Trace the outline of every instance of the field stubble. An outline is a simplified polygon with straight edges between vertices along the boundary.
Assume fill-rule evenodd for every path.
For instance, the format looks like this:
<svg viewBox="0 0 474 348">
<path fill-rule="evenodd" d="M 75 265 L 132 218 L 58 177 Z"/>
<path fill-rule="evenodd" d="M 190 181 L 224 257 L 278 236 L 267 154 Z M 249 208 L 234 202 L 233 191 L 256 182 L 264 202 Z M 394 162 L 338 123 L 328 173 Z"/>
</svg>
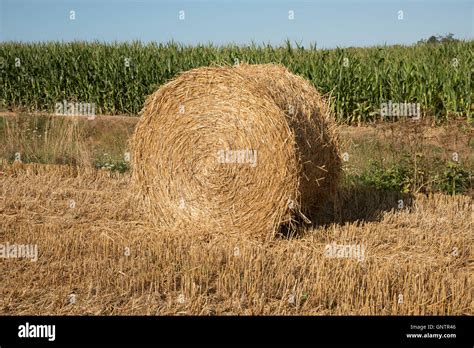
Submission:
<svg viewBox="0 0 474 348">
<path fill-rule="evenodd" d="M 342 219 L 313 227 L 298 237 L 288 239 L 283 237 L 262 244 L 247 236 L 210 235 L 198 230 L 192 231 L 156 232 L 143 219 L 130 191 L 130 175 L 98 170 L 56 165 L 23 164 L 19 165 L 1 164 L 0 240 L 12 244 L 37 244 L 39 252 L 37 263 L 27 259 L 1 259 L 0 314 L 93 314 L 140 314 L 149 315 L 194 314 L 200 315 L 219 314 L 271 315 L 286 314 L 319 315 L 432 315 L 464 315 L 473 313 L 472 290 L 472 198 L 463 195 L 415 194 L 404 208 L 385 209 L 370 217 L 361 215 L 372 202 L 389 207 L 393 204 L 393 197 L 379 192 L 362 190 L 347 192 L 341 207 L 341 216 L 360 216 L 356 219 Z M 364 247 L 364 260 L 325 257 L 325 247 L 333 243 L 340 245 L 360 245 Z"/>
</svg>

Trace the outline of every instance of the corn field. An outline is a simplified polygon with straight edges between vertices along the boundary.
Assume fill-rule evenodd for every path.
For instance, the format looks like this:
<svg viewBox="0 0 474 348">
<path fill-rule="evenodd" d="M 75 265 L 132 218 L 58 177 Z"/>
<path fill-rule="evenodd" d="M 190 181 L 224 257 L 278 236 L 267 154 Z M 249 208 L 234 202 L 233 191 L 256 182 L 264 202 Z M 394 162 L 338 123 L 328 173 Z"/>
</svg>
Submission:
<svg viewBox="0 0 474 348">
<path fill-rule="evenodd" d="M 62 101 L 95 103 L 98 114 L 137 114 L 142 107 L 146 96 L 178 73 L 193 68 L 215 64 L 264 63 L 280 63 L 311 81 L 317 89 L 331 97 L 331 103 L 339 121 L 348 123 L 373 120 L 379 116 L 381 104 L 391 101 L 399 103 L 420 103 L 423 116 L 432 116 L 439 120 L 459 116 L 471 118 L 474 112 L 472 79 L 474 40 L 435 44 L 421 44 L 410 46 L 385 46 L 366 48 L 318 49 L 314 46 L 306 48 L 288 43 L 279 47 L 263 45 L 237 46 L 233 45 L 223 46 L 204 45 L 188 46 L 171 42 L 166 44 L 118 43 L 113 44 L 76 42 L 70 43 L 21 43 L 9 42 L 0 44 L 0 109 L 54 112 L 55 104 Z"/>
</svg>

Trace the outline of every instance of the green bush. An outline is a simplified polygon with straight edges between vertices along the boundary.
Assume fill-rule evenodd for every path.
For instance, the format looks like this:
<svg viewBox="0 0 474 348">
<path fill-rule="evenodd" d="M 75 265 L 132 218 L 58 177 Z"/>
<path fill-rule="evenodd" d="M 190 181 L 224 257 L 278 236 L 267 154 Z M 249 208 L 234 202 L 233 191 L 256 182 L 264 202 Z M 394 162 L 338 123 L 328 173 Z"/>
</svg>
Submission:
<svg viewBox="0 0 474 348">
<path fill-rule="evenodd" d="M 381 190 L 390 191 L 395 191 L 404 193 L 421 191 L 422 192 L 432 192 L 439 191 L 450 194 L 459 194 L 468 192 L 472 187 L 471 175 L 468 170 L 464 168 L 458 163 L 450 162 L 444 163 L 438 158 L 431 159 L 431 161 L 421 161 L 415 166 L 413 160 L 409 157 L 405 156 L 401 161 L 386 167 L 379 162 L 375 161 L 370 162 L 368 169 L 364 170 L 361 175 L 357 175 L 348 181 L 354 183 L 354 182 Z"/>
<path fill-rule="evenodd" d="M 471 177 L 468 171 L 464 169 L 457 163 L 452 162 L 448 162 L 445 168 L 442 173 L 437 175 L 436 180 L 439 190 L 446 193 L 452 194 L 452 195 L 466 192 L 471 186 Z"/>
<path fill-rule="evenodd" d="M 382 167 L 378 162 L 371 161 L 368 170 L 364 171 L 360 177 L 362 183 L 368 186 L 375 187 L 376 189 L 388 191 L 409 192 L 412 186 L 412 181 L 410 175 L 410 170 L 402 164 L 396 164 L 386 168 Z"/>
</svg>

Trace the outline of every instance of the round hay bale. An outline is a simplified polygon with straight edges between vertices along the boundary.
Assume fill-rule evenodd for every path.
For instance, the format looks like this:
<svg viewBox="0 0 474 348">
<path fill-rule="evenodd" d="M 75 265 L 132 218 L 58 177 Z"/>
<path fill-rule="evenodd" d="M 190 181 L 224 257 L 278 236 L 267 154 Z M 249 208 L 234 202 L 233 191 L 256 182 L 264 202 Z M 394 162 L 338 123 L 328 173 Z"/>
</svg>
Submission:
<svg viewBox="0 0 474 348">
<path fill-rule="evenodd" d="M 313 215 L 326 203 L 327 199 L 333 198 L 340 178 L 341 168 L 341 161 L 337 128 L 334 117 L 328 103 L 309 81 L 288 71 L 284 66 L 272 64 L 255 65 L 241 64 L 237 68 L 255 82 L 259 90 L 265 93 L 284 111 L 290 128 L 294 130 L 295 140 L 298 147 L 299 162 L 302 167 L 298 176 L 300 196 L 299 205 L 302 212 L 307 215 Z"/>
<path fill-rule="evenodd" d="M 336 182 L 340 168 L 339 157 L 325 106 L 320 105 L 320 99 L 308 101 L 304 97 L 316 98 L 318 92 L 308 90 L 308 84 L 302 79 L 288 73 L 283 67 L 262 66 L 209 67 L 190 70 L 164 85 L 147 98 L 131 142 L 133 174 L 132 178 L 151 221 L 160 228 L 172 229 L 181 228 L 213 233 L 248 233 L 260 236 L 272 236 L 282 224 L 288 224 L 314 207 L 316 201 L 328 198 L 331 185 Z M 264 70 L 273 69 L 280 74 L 272 77 L 272 81 L 266 79 Z M 295 103 L 292 113 L 287 112 L 288 103 Z M 334 154 L 321 154 L 330 151 Z"/>
</svg>

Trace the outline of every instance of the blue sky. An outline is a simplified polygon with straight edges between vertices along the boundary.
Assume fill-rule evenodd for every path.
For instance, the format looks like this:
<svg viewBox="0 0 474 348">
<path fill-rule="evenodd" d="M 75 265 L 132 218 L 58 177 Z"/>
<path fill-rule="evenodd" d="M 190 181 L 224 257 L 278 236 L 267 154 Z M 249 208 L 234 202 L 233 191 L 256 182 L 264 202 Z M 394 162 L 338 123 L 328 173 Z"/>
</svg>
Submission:
<svg viewBox="0 0 474 348">
<path fill-rule="evenodd" d="M 367 46 L 379 44 L 410 44 L 434 34 L 454 33 L 456 38 L 469 39 L 474 38 L 474 0 L 328 0 L 322 1 L 312 0 L 122 0 L 0 0 L 0 41 L 71 41 L 76 40 L 127 41 L 133 40 L 165 42 L 172 40 L 183 43 L 192 44 L 211 42 L 218 45 L 227 43 L 246 44 L 250 42 L 280 44 L 286 39 L 306 45 L 316 42 L 318 47 L 328 47 Z M 76 20 L 70 20 L 70 11 L 75 11 Z M 289 20 L 289 10 L 294 11 L 294 20 Z M 185 19 L 179 20 L 179 11 L 184 11 Z M 403 20 L 398 20 L 399 10 L 403 11 Z"/>
</svg>

